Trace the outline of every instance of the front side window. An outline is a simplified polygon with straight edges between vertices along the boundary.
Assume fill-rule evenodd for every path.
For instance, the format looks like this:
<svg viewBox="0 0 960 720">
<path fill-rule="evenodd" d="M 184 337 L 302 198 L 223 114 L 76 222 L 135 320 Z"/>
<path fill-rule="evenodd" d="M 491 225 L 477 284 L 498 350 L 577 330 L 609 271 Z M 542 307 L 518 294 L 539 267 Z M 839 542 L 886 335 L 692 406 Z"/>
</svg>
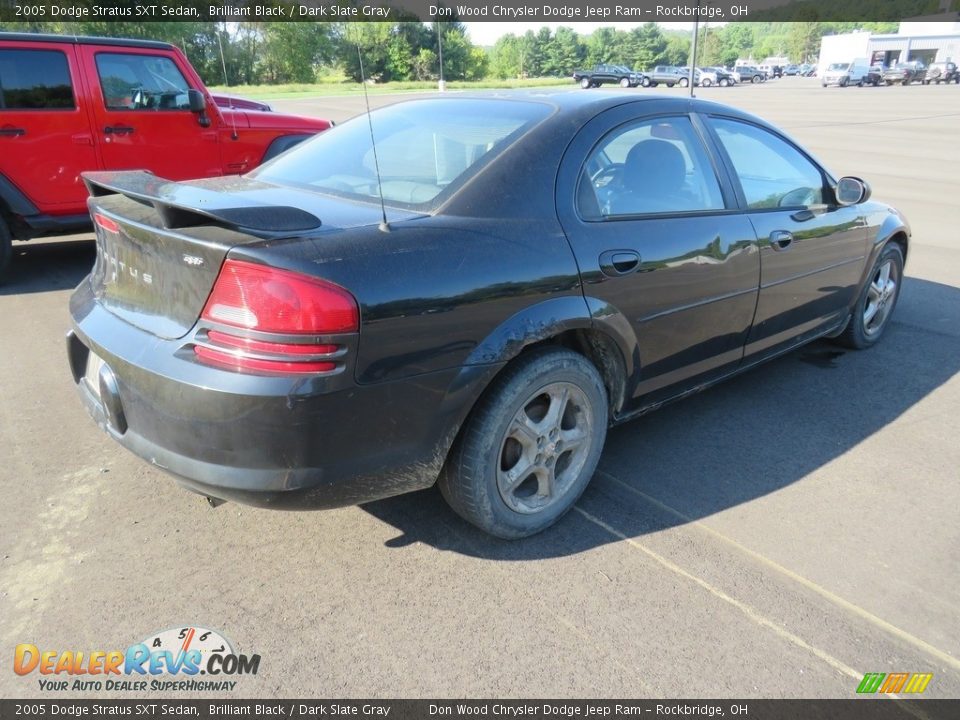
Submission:
<svg viewBox="0 0 960 720">
<path fill-rule="evenodd" d="M 108 110 L 189 110 L 188 84 L 172 59 L 164 56 L 112 53 L 99 53 L 95 58 L 105 105 Z"/>
<path fill-rule="evenodd" d="M 791 144 L 770 132 L 752 124 L 721 118 L 712 118 L 711 122 L 723 146 L 731 160 L 750 209 L 809 207 L 824 202 L 824 178 L 820 169 Z"/>
<path fill-rule="evenodd" d="M 72 85 L 66 56 L 59 51 L 21 50 L 0 50 L 0 113 L 4 110 L 46 110 L 71 109 L 75 107 Z"/>
<path fill-rule="evenodd" d="M 583 168 L 577 198 L 579 214 L 585 219 L 603 219 L 609 217 L 664 213 L 682 213 L 725 209 L 719 184 L 706 152 L 689 118 L 680 116 L 651 119 L 622 126 L 606 136 L 592 151 Z"/>
<path fill-rule="evenodd" d="M 433 205 L 449 188 L 451 192 L 473 174 L 480 163 L 503 151 L 528 128 L 548 115 L 551 110 L 545 105 L 533 102 L 464 99 L 460 100 L 434 100 L 398 104 L 376 111 L 370 118 L 376 143 L 376 159 L 371 141 L 371 129 L 365 114 L 301 144 L 255 172 L 256 178 L 283 185 L 291 185 L 357 199 L 377 199 L 381 191 L 385 203 L 421 208 Z"/>
</svg>

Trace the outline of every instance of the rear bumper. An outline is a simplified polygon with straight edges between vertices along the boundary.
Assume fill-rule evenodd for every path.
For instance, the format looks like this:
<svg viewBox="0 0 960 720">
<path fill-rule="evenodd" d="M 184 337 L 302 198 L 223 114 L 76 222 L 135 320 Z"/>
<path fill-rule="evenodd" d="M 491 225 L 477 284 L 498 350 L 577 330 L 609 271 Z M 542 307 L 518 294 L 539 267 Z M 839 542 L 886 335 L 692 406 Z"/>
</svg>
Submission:
<svg viewBox="0 0 960 720">
<path fill-rule="evenodd" d="M 325 508 L 356 504 L 428 487 L 435 482 L 454 436 L 480 389 L 497 369 L 492 366 L 447 370 L 389 383 L 357 385 L 346 372 L 330 377 L 274 377 L 249 375 L 202 365 L 183 347 L 190 339 L 164 340 L 129 325 L 98 304 L 84 281 L 70 299 L 74 327 L 67 337 L 69 364 L 81 398 L 91 416 L 111 437 L 141 458 L 173 475 L 183 487 L 208 496 L 259 506 L 292 509 Z M 104 361 L 97 390 L 84 376 L 91 351 Z"/>
</svg>

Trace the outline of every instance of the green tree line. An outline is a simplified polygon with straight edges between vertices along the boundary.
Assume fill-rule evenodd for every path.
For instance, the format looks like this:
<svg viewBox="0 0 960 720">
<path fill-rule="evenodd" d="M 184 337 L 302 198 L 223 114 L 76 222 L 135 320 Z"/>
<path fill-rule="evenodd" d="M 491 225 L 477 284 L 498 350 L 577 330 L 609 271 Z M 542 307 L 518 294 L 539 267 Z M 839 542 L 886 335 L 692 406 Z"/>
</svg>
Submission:
<svg viewBox="0 0 960 720">
<path fill-rule="evenodd" d="M 473 45 L 463 25 L 456 21 L 430 24 L 405 20 L 393 23 L 167 22 L 140 23 L 99 21 L 6 23 L 0 29 L 7 30 L 158 39 L 180 46 L 207 84 L 257 84 L 312 83 L 335 72 L 359 81 L 361 57 L 365 77 L 381 83 L 396 80 L 432 80 L 440 77 L 440 53 L 444 80 L 570 76 L 574 69 L 612 62 L 644 71 L 658 64 L 681 65 L 689 63 L 692 38 L 691 32 L 663 30 L 653 22 L 628 30 L 604 26 L 587 35 L 568 27 L 504 35 L 489 49 Z M 698 39 L 697 65 L 731 65 L 739 58 L 752 57 L 758 62 L 769 56 L 785 56 L 798 63 L 816 58 L 822 36 L 860 28 L 881 32 L 896 32 L 896 22 L 861 23 L 812 21 L 731 23 L 721 26 L 702 25 Z"/>
</svg>

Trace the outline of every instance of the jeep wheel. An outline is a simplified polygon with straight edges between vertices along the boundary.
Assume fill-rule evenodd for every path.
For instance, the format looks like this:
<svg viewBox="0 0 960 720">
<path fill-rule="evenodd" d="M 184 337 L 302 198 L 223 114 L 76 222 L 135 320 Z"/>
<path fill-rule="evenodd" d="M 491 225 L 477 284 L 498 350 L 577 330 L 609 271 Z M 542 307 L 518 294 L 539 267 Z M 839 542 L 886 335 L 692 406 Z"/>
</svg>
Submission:
<svg viewBox="0 0 960 720">
<path fill-rule="evenodd" d="M 0 217 L 0 284 L 2 284 L 10 264 L 12 256 L 12 238 L 7 226 L 2 217 Z"/>
<path fill-rule="evenodd" d="M 596 368 L 583 356 L 563 348 L 545 348 L 526 354 L 507 367 L 479 401 L 450 452 L 437 484 L 450 506 L 465 519 L 494 536 L 510 539 L 529 536 L 548 528 L 572 507 L 591 479 L 603 447 L 607 425 L 607 394 Z"/>
</svg>

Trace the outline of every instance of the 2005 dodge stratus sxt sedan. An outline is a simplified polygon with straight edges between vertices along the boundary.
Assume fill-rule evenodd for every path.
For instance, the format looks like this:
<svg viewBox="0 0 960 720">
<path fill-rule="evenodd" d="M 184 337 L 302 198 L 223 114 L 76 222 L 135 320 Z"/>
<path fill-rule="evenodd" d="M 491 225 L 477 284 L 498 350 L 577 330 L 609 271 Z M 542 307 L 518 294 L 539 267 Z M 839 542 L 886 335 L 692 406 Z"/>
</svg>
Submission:
<svg viewBox="0 0 960 720">
<path fill-rule="evenodd" d="M 172 183 L 140 171 L 86 175 L 98 242 L 97 264 L 70 299 L 74 328 L 67 338 L 73 377 L 90 412 L 113 438 L 199 494 L 269 507 L 316 508 L 355 504 L 427 487 L 436 482 L 456 512 L 493 535 L 515 539 L 543 530 L 572 506 L 595 471 L 607 428 L 824 335 L 862 349 L 880 340 L 897 300 L 911 231 L 897 210 L 869 200 L 869 188 L 858 178 L 835 179 L 793 141 L 757 118 L 721 105 L 680 98 L 560 93 L 549 95 L 433 99 L 396 104 L 339 125 L 246 176 Z"/>
</svg>

